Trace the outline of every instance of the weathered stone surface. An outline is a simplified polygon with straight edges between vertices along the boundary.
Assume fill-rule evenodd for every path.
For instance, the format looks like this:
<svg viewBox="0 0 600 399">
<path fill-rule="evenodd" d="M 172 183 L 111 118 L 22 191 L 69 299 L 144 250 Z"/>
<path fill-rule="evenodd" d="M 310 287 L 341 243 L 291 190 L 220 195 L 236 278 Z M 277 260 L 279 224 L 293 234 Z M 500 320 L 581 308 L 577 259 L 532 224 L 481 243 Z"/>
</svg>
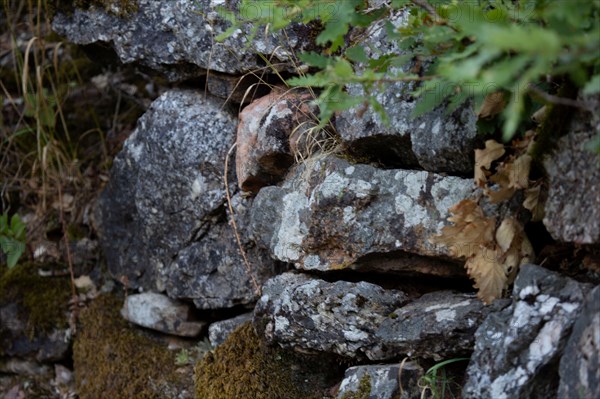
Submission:
<svg viewBox="0 0 600 399">
<path fill-rule="evenodd" d="M 332 156 L 300 166 L 291 173 L 281 187 L 265 187 L 258 194 L 253 205 L 252 216 L 252 231 L 257 241 L 270 249 L 274 257 L 283 261 L 293 263 L 300 269 L 323 271 L 348 267 L 368 255 L 404 252 L 421 256 L 396 256 L 398 265 L 392 266 L 394 256 L 386 261 L 385 270 L 431 270 L 424 256 L 443 257 L 434 261 L 439 265 L 449 258 L 448 248 L 431 244 L 428 240 L 433 234 L 438 234 L 447 221 L 449 207 L 461 200 L 475 195 L 472 180 L 438 175 L 422 171 L 398 170 L 382 170 L 366 165 L 353 165 Z M 372 267 L 376 267 L 377 262 L 370 262 Z"/>
<path fill-rule="evenodd" d="M 398 167 L 411 167 L 420 166 L 426 170 L 437 172 L 468 173 L 473 170 L 473 152 L 477 138 L 476 115 L 469 102 L 448 115 L 445 104 L 418 118 L 411 117 L 417 102 L 411 93 L 417 89 L 416 82 L 392 82 L 374 90 L 374 94 L 383 107 L 389 119 L 388 126 L 373 109 L 361 110 L 362 105 L 350 110 L 342 112 L 336 117 L 336 129 L 352 154 L 377 161 L 387 166 Z M 402 54 L 395 40 L 390 40 L 387 36 L 385 25 L 387 21 L 383 21 L 370 29 L 368 37 L 363 44 L 370 58 L 378 58 L 383 55 Z M 396 26 L 404 25 L 409 13 L 402 11 L 390 20 Z M 347 90 L 352 96 L 363 97 L 365 94 L 359 85 L 348 85 Z M 445 87 L 425 94 L 428 96 L 443 96 Z M 390 75 L 399 72 L 397 68 L 390 68 Z"/>
<path fill-rule="evenodd" d="M 151 290 L 156 288 L 158 276 L 187 244 L 195 240 L 215 218 L 215 212 L 219 212 L 225 201 L 222 173 L 225 156 L 235 139 L 236 119 L 220 110 L 221 101 L 190 90 L 172 90 L 159 97 L 139 120 L 137 128 L 125 143 L 124 148 L 114 160 L 110 180 L 98 200 L 95 218 L 100 232 L 109 270 L 118 280 L 126 277 L 128 286 L 134 288 L 141 286 Z"/>
<path fill-rule="evenodd" d="M 246 313 L 230 319 L 220 321 L 210 324 L 209 329 L 209 341 L 213 348 L 218 346 L 222 344 L 232 332 L 236 329 L 241 325 L 252 320 L 252 313 Z"/>
<path fill-rule="evenodd" d="M 467 370 L 467 381 L 463 390 L 463 398 L 482 399 L 545 398 L 555 397 L 558 384 L 558 359 L 564 348 L 572 327 L 580 312 L 589 286 L 534 265 L 523 265 L 517 277 L 513 291 L 513 304 L 499 312 L 490 314 L 476 332 L 475 349 Z"/>
<path fill-rule="evenodd" d="M 561 359 L 559 369 L 560 379 L 558 398 L 600 398 L 600 392 L 600 339 L 600 286 L 596 286 L 588 295 L 581 313 L 574 325 L 572 333 L 568 341 Z"/>
<path fill-rule="evenodd" d="M 587 143 L 594 137 L 600 133 L 600 115 L 586 112 L 578 112 L 574 117 L 570 133 L 560 139 L 557 144 L 557 151 L 545 160 L 544 165 L 548 174 L 549 187 L 548 198 L 545 205 L 545 216 L 543 222 L 547 229 L 556 240 L 586 244 L 600 243 L 600 156 L 586 148 Z M 593 108 L 598 109 L 600 105 L 600 96 L 586 99 L 591 103 Z"/>
<path fill-rule="evenodd" d="M 404 293 L 394 290 L 386 290 L 376 285 L 365 282 L 353 283 L 342 281 L 331 283 L 322 280 L 312 279 L 304 275 L 286 273 L 269 280 L 263 287 L 263 295 L 254 310 L 254 324 L 259 334 L 265 336 L 268 341 L 277 343 L 283 347 L 322 352 L 328 352 L 352 358 L 366 358 L 375 359 L 379 357 L 381 349 L 373 350 L 378 344 L 374 337 L 377 328 L 392 311 L 406 302 L 407 298 Z"/>
<path fill-rule="evenodd" d="M 200 334 L 206 323 L 194 321 L 188 321 L 190 314 L 190 306 L 179 301 L 173 300 L 162 294 L 149 292 L 127 296 L 125 302 L 121 311 L 121 315 L 127 320 L 135 324 L 169 334 L 188 337 L 194 337 Z"/>
<path fill-rule="evenodd" d="M 385 365 L 374 365 L 358 366 L 352 367 L 346 370 L 344 379 L 340 386 L 337 398 L 341 399 L 353 393 L 364 392 L 366 393 L 364 399 L 419 399 L 421 396 L 421 389 L 418 384 L 420 379 L 424 373 L 423 368 L 417 363 L 413 361 L 409 361 L 401 364 Z M 370 392 L 365 390 L 367 380 L 370 387 Z"/>
<path fill-rule="evenodd" d="M 303 131 L 302 126 L 310 124 L 312 115 L 317 112 L 314 106 L 308 103 L 314 99 L 308 93 L 296 92 L 286 92 L 281 89 L 276 89 L 271 93 L 254 101 L 239 114 L 240 121 L 237 132 L 236 169 L 239 186 L 243 191 L 258 192 L 263 186 L 275 184 L 281 180 L 294 162 L 293 149 L 293 139 Z"/>
<path fill-rule="evenodd" d="M 240 74 L 265 66 L 258 54 L 264 54 L 274 65 L 290 60 L 290 51 L 299 51 L 310 45 L 309 28 L 297 25 L 279 34 L 259 34 L 249 43 L 244 33 L 239 31 L 223 42 L 216 42 L 215 37 L 225 31 L 230 25 L 217 14 L 217 5 L 225 6 L 224 2 L 213 0 L 190 1 L 186 0 L 163 1 L 149 0 L 137 0 L 134 12 L 121 16 L 126 11 L 113 2 L 113 9 L 106 11 L 104 7 L 90 6 L 86 9 L 77 9 L 55 15 L 52 25 L 54 30 L 75 44 L 88 44 L 97 43 L 111 46 L 123 63 L 136 62 L 162 72 L 171 80 L 178 80 L 205 74 L 207 69 L 234 74 Z M 249 25 L 244 32 L 250 33 Z"/>
<path fill-rule="evenodd" d="M 258 287 L 270 277 L 278 273 L 281 269 L 269 256 L 266 250 L 256 247 L 249 239 L 248 223 L 251 200 L 236 195 L 232 199 L 238 231 L 248 262 L 247 266 L 240 252 L 232 227 L 224 222 L 212 226 L 205 232 L 200 240 L 191 243 L 181 250 L 164 273 L 166 291 L 170 297 L 192 299 L 196 307 L 203 309 L 227 308 L 235 306 L 252 304 L 258 297 Z M 254 286 L 253 277 L 256 282 Z"/>
<path fill-rule="evenodd" d="M 438 361 L 448 358 L 470 354 L 473 348 L 475 331 L 488 314 L 493 311 L 500 309 L 508 304 L 508 300 L 497 300 L 490 306 L 484 305 L 475 295 L 448 291 L 438 291 L 425 295 L 405 306 L 396 310 L 386 319 L 382 322 L 375 335 L 375 339 L 387 353 L 385 357 L 389 358 L 400 353 L 423 358 L 431 358 Z"/>
</svg>

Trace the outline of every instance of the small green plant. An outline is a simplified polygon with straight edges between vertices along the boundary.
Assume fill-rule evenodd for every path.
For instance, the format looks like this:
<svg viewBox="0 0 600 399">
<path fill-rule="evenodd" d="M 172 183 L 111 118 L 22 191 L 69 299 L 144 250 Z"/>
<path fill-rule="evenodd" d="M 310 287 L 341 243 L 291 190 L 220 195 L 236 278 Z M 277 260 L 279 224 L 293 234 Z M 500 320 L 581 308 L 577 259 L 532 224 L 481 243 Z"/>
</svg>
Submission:
<svg viewBox="0 0 600 399">
<path fill-rule="evenodd" d="M 455 399 L 452 388 L 454 387 L 460 389 L 460 385 L 453 381 L 452 377 L 447 377 L 444 367 L 449 364 L 461 361 L 469 360 L 469 358 L 456 358 L 443 361 L 429 368 L 423 377 L 419 380 L 419 385 L 422 389 L 421 394 L 421 399 L 431 397 L 434 399 L 444 399 L 448 396 Z"/>
<path fill-rule="evenodd" d="M 4 212 L 0 217 L 0 246 L 3 252 L 7 257 L 7 265 L 9 269 L 14 267 L 18 262 L 19 259 L 26 249 L 26 225 L 16 213 L 9 219 L 8 213 Z"/>
<path fill-rule="evenodd" d="M 177 354 L 175 360 L 175 364 L 178 366 L 185 366 L 194 364 L 201 360 L 203 357 L 213 349 L 208 338 L 204 338 L 203 340 L 198 342 L 196 345 L 189 349 L 185 348 L 181 349 Z"/>
</svg>

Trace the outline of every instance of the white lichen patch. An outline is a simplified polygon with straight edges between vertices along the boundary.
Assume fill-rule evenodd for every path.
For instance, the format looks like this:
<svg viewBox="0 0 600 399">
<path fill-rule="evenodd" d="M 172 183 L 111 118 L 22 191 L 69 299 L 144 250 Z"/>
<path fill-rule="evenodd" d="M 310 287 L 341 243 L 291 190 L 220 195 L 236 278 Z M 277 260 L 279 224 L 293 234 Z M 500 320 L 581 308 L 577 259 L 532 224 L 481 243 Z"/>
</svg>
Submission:
<svg viewBox="0 0 600 399">
<path fill-rule="evenodd" d="M 435 312 L 436 322 L 450 321 L 454 321 L 456 318 L 456 311 L 451 309 L 446 309 Z"/>
<path fill-rule="evenodd" d="M 290 192 L 283 197 L 283 207 L 282 214 L 286 216 L 281 219 L 281 223 L 274 237 L 276 241 L 273 250 L 275 256 L 281 260 L 291 262 L 297 262 L 301 258 L 301 254 L 300 250 L 303 239 L 306 234 L 306 226 L 300 220 L 299 214 L 306 202 L 306 197 L 298 192 Z"/>
</svg>

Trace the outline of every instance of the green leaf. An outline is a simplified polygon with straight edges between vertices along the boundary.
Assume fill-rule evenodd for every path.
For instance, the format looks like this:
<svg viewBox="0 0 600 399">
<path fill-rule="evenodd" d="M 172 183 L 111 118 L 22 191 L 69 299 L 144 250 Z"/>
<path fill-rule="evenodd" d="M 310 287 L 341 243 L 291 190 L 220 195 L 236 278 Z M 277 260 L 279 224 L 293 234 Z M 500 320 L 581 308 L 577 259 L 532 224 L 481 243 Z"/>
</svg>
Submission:
<svg viewBox="0 0 600 399">
<path fill-rule="evenodd" d="M 600 74 L 593 76 L 591 80 L 586 84 L 583 90 L 583 94 L 585 95 L 589 95 L 594 94 L 600 92 Z"/>
<path fill-rule="evenodd" d="M 25 239 L 25 233 L 26 225 L 17 214 L 14 214 L 11 219 L 11 228 L 12 234 L 14 238 L 20 241 L 24 241 Z"/>
<path fill-rule="evenodd" d="M 305 53 L 300 53 L 299 57 L 301 61 L 311 66 L 317 67 L 323 69 L 327 67 L 331 62 L 331 58 L 322 55 L 315 52 L 309 52 Z"/>
<path fill-rule="evenodd" d="M 7 265 L 9 269 L 13 268 L 17 264 L 19 259 L 25 250 L 25 244 L 21 242 L 15 241 L 14 240 L 14 245 L 12 249 L 12 250 L 7 253 Z"/>
<path fill-rule="evenodd" d="M 356 46 L 348 48 L 345 52 L 346 56 L 351 60 L 357 62 L 363 63 L 367 63 L 369 60 L 368 56 L 366 54 L 365 50 L 363 46 Z"/>
<path fill-rule="evenodd" d="M 354 70 L 349 62 L 343 59 L 338 59 L 335 64 L 334 63 L 333 69 L 335 73 L 338 77 L 343 79 L 347 79 L 351 78 L 354 74 Z"/>
</svg>

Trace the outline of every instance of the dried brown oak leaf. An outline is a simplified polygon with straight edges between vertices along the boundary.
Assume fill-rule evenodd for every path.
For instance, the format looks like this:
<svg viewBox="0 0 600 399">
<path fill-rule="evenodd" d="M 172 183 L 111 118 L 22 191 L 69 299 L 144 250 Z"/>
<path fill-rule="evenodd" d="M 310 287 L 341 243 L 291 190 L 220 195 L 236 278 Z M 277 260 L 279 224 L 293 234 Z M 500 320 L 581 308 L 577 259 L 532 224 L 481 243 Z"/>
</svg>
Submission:
<svg viewBox="0 0 600 399">
<path fill-rule="evenodd" d="M 494 140 L 486 140 L 484 149 L 475 149 L 475 183 L 479 186 L 484 185 L 487 179 L 484 169 L 488 171 L 490 170 L 492 162 L 500 158 L 505 152 L 504 146 Z"/>
<path fill-rule="evenodd" d="M 430 238 L 430 242 L 434 244 L 441 244 L 449 248 L 450 255 L 458 257 L 470 257 L 476 254 L 479 250 L 480 246 L 484 246 L 488 243 L 494 241 L 495 218 L 487 218 L 477 203 L 469 199 L 465 199 L 448 209 L 454 215 L 447 219 L 454 224 L 442 228 L 441 234 Z"/>
<path fill-rule="evenodd" d="M 469 275 L 475 282 L 474 287 L 478 289 L 478 297 L 487 304 L 500 297 L 507 284 L 507 276 L 504 269 L 504 265 L 497 259 L 501 256 L 501 249 L 495 247 L 491 248 L 487 247 L 483 247 L 472 257 L 467 260 L 465 266 Z"/>
<path fill-rule="evenodd" d="M 500 91 L 499 92 L 489 93 L 485 98 L 482 104 L 478 113 L 478 118 L 483 119 L 490 118 L 498 114 L 503 111 L 506 106 L 506 97 L 504 92 Z"/>
</svg>

